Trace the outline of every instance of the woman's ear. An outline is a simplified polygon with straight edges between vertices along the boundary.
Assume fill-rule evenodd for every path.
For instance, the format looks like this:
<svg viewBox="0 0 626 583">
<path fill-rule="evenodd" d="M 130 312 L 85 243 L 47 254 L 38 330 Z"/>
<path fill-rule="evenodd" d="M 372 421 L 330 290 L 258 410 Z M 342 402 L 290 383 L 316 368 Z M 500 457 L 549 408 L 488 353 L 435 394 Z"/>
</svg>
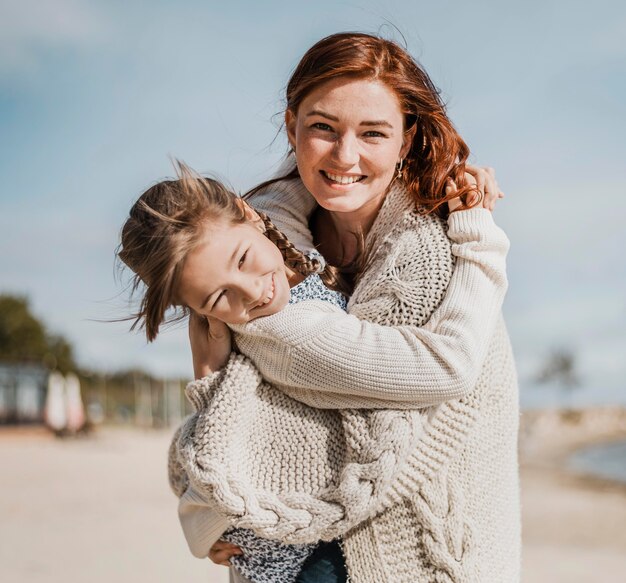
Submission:
<svg viewBox="0 0 626 583">
<path fill-rule="evenodd" d="M 265 223 L 259 215 L 246 201 L 241 198 L 237 198 L 236 203 L 239 207 L 244 213 L 245 219 L 262 232 L 266 231 Z"/>
<path fill-rule="evenodd" d="M 406 130 L 403 135 L 403 144 L 400 153 L 400 158 L 406 158 L 411 148 L 416 132 L 417 128 L 417 124 L 415 122 L 411 127 Z"/>
<path fill-rule="evenodd" d="M 285 124 L 288 140 L 291 146 L 295 151 L 296 137 L 296 129 L 297 119 L 295 115 L 292 110 L 288 109 L 285 112 Z"/>
</svg>

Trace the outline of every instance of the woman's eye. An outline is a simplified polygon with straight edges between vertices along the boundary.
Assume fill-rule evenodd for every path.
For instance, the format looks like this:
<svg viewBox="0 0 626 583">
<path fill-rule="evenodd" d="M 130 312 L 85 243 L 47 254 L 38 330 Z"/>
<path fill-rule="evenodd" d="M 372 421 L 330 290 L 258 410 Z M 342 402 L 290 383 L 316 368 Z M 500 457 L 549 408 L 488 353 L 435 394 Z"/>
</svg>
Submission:
<svg viewBox="0 0 626 583">
<path fill-rule="evenodd" d="M 383 133 L 376 131 L 367 131 L 369 132 L 365 132 L 364 136 L 370 138 L 382 138 L 386 137 Z"/>
<path fill-rule="evenodd" d="M 312 128 L 318 129 L 324 131 L 332 131 L 332 127 L 325 123 L 319 122 L 312 124 Z"/>
<path fill-rule="evenodd" d="M 243 265 L 246 259 L 248 251 L 246 251 L 241 257 L 238 264 L 238 265 L 240 269 Z"/>
</svg>

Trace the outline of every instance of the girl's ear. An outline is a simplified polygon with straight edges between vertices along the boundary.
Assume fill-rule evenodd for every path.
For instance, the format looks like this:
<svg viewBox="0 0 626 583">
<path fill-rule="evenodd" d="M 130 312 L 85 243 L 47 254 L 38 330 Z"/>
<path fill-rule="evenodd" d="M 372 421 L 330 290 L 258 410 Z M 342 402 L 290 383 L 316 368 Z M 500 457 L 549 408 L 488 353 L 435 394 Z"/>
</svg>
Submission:
<svg viewBox="0 0 626 583">
<path fill-rule="evenodd" d="M 296 127 L 297 119 L 295 114 L 288 108 L 285 112 L 285 124 L 288 140 L 291 146 L 295 151 L 296 137 Z"/>
<path fill-rule="evenodd" d="M 262 232 L 266 231 L 265 223 L 258 214 L 246 201 L 241 198 L 237 198 L 236 203 L 239 207 L 244 213 L 245 219 Z"/>
</svg>

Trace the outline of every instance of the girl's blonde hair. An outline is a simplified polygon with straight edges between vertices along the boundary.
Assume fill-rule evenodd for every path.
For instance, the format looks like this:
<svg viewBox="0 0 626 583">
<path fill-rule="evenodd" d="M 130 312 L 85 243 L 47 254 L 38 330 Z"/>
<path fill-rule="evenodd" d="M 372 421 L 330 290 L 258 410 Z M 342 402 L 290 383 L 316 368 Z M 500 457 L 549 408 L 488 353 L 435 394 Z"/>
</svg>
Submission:
<svg viewBox="0 0 626 583">
<path fill-rule="evenodd" d="M 233 225 L 245 223 L 247 219 L 244 208 L 236 195 L 227 189 L 218 181 L 199 175 L 182 162 L 176 160 L 177 179 L 161 181 L 144 192 L 132 207 L 121 232 L 121 242 L 117 250 L 117 258 L 134 272 L 131 284 L 131 296 L 142 290 L 139 308 L 129 319 L 134 320 L 131 329 L 138 327 L 145 330 L 148 341 L 152 341 L 157 337 L 161 323 L 180 320 L 189 314 L 189 308 L 182 306 L 177 298 L 177 290 L 184 262 L 189 252 L 196 247 L 203 233 L 203 225 L 211 221 L 225 221 Z M 286 265 L 306 276 L 312 273 L 319 273 L 325 284 L 336 289 L 340 287 L 336 270 L 322 265 L 318 259 L 308 257 L 294 247 L 283 233 L 276 228 L 267 216 L 258 212 L 266 227 L 265 234 L 281 251 Z M 172 307 L 177 308 L 171 318 L 166 318 L 166 312 Z"/>
</svg>

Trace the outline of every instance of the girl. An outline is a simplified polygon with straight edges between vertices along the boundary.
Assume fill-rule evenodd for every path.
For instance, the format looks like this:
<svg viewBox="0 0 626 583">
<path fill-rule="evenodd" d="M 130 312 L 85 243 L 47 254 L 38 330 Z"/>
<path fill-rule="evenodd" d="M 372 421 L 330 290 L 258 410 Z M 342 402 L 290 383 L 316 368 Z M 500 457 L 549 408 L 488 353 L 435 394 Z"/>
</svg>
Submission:
<svg viewBox="0 0 626 583">
<path fill-rule="evenodd" d="M 179 179 L 160 182 L 146 191 L 134 205 L 123 228 L 118 257 L 135 272 L 133 290 L 144 284 L 145 290 L 134 324 L 144 328 L 149 342 L 155 339 L 169 307 L 179 307 L 182 315 L 189 314 L 200 328 L 210 321 L 213 328 L 223 324 L 239 324 L 276 313 L 288 304 L 308 299 L 320 299 L 345 311 L 346 297 L 326 287 L 323 280 L 333 285 L 333 269 L 326 266 L 318 253 L 306 255 L 294 248 L 265 215 L 258 213 L 216 181 L 198 175 L 178 161 Z M 232 563 L 238 571 L 256 583 L 290 583 L 295 581 L 306 559 L 317 548 L 315 544 L 287 545 L 256 537 L 250 530 L 230 529 L 221 538 L 238 545 Z"/>
</svg>

